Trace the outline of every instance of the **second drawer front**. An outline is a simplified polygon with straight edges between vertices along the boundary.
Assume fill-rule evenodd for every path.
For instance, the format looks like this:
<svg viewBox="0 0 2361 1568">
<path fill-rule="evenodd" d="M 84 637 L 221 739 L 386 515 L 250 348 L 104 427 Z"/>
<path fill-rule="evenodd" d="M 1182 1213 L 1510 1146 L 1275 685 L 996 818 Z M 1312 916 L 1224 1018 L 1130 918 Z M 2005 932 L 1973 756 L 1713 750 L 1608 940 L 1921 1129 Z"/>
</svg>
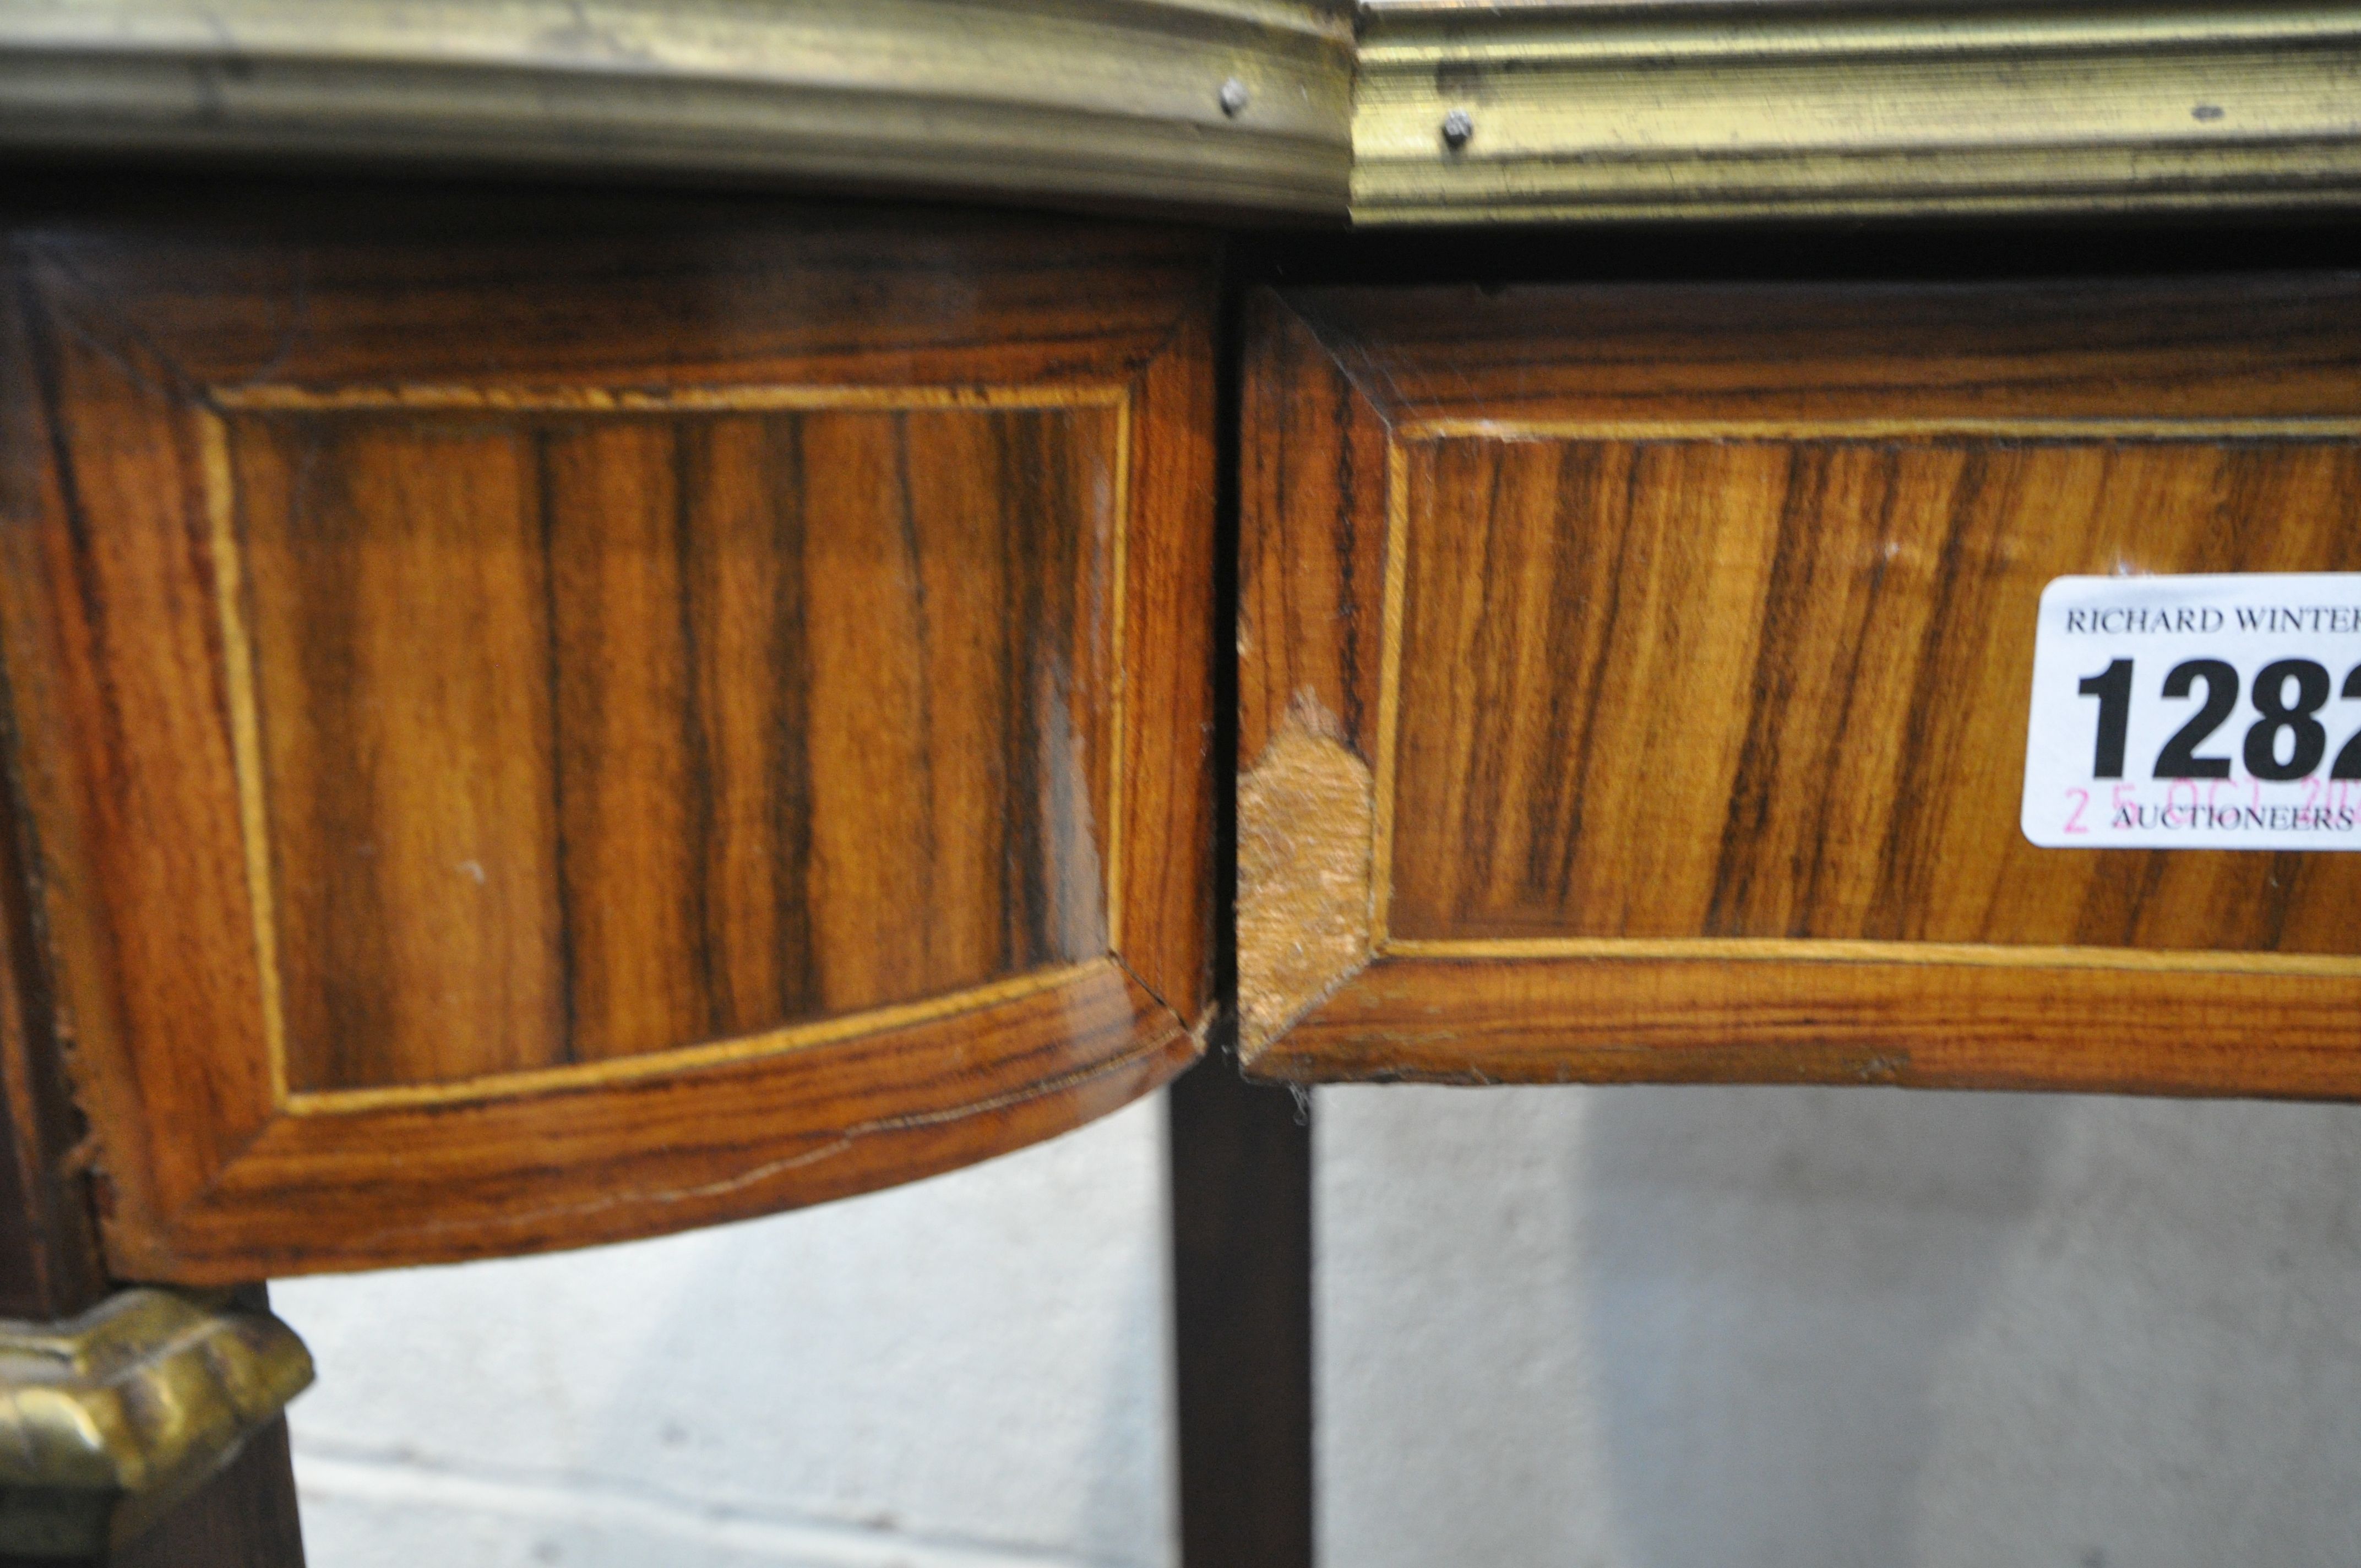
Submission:
<svg viewBox="0 0 2361 1568">
<path fill-rule="evenodd" d="M 2342 284 L 2259 280 L 2187 287 L 1312 291 L 1262 302 L 1246 409 L 1240 912 L 1242 1008 L 1261 1070 L 1299 1077 L 1846 1079 L 2002 1085 L 2339 1093 L 2361 1086 L 2361 853 L 2037 848 L 2019 827 L 2037 610 L 2058 577 L 2361 571 L 2361 296 Z M 2323 667 L 2361 660 L 2361 637 L 2322 632 Z M 2361 707 L 2332 699 L 2323 718 L 2341 737 Z"/>
</svg>

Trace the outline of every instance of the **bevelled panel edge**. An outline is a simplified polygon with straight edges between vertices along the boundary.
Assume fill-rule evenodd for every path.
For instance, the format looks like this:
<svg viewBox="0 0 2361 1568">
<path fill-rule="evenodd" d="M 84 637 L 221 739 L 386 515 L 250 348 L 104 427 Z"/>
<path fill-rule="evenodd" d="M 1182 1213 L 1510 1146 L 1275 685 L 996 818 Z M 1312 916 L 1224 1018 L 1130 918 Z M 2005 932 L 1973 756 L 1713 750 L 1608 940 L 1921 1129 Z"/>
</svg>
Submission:
<svg viewBox="0 0 2361 1568">
<path fill-rule="evenodd" d="M 1350 19 L 1319 0 L 826 0 L 745 6 L 715 0 L 31 0 L 0 13 L 0 146 L 83 151 L 291 155 L 481 166 L 825 179 L 952 192 L 1082 198 L 1341 215 L 1347 190 L 1352 47 Z"/>
<path fill-rule="evenodd" d="M 1352 218 L 1355 224 L 2092 213 L 2150 210 L 2351 207 L 2361 196 L 2361 9 L 2287 5 L 2140 10 L 2058 5 L 1995 11 L 1969 5 L 1738 7 L 1689 4 L 1466 5 L 1439 0 L 1366 7 L 1354 112 Z"/>
<path fill-rule="evenodd" d="M 973 1010 L 821 1046 L 580 1089 L 559 1088 L 461 1102 L 366 1103 L 276 1119 L 201 1198 L 144 1231 L 111 1234 L 111 1257 L 120 1273 L 193 1285 L 531 1254 L 664 1234 L 853 1196 L 957 1168 L 1073 1130 L 1152 1092 L 1200 1058 L 1205 1039 L 1108 958 L 1080 966 L 1056 985 Z M 346 1195 L 340 1206 L 317 1201 L 324 1190 Z"/>
<path fill-rule="evenodd" d="M 1412 1082 L 1456 1084 L 1681 1083 L 1817 1084 L 2346 1101 L 2361 1098 L 2361 1043 L 2352 1025 L 2361 1003 L 2361 974 L 2322 965 L 2310 973 L 2226 955 L 1957 947 L 1916 952 L 1905 944 L 1642 943 L 1594 945 L 1592 957 L 1496 956 L 1478 948 L 1445 956 L 1389 953 L 1347 980 L 1252 1060 L 1250 1075 L 1279 1083 Z"/>
</svg>

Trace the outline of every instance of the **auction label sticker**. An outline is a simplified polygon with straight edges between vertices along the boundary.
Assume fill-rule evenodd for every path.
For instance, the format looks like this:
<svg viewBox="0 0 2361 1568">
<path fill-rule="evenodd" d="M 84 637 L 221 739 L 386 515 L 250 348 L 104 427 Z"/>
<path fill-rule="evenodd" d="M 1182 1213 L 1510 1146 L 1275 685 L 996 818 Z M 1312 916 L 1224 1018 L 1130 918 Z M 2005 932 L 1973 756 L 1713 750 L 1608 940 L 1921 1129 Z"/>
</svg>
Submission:
<svg viewBox="0 0 2361 1568">
<path fill-rule="evenodd" d="M 2037 847 L 2361 851 L 2361 573 L 2059 577 L 2047 586 L 2039 604 L 2021 821 L 2024 835 Z"/>
</svg>

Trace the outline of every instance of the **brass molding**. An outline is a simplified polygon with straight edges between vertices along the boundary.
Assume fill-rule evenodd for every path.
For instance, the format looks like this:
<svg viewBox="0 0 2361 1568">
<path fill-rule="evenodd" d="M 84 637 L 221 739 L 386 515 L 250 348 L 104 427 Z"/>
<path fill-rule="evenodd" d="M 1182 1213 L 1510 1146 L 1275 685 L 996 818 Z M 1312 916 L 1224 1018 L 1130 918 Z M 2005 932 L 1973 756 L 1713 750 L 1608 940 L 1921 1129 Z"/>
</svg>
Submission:
<svg viewBox="0 0 2361 1568">
<path fill-rule="evenodd" d="M 0 7 L 0 147 L 258 155 L 854 182 L 897 191 L 1350 219 L 1364 224 L 2333 208 L 2361 204 L 2361 6 L 2232 2 L 2142 5 L 2086 0 L 13 0 Z"/>
<path fill-rule="evenodd" d="M 1713 4 L 1699 0 L 1467 4 L 1448 0 L 1372 0 L 1365 8 L 1355 110 L 1352 216 L 1356 224 L 2070 212 L 2348 205 L 2361 196 L 2361 6 L 1922 4 Z"/>
<path fill-rule="evenodd" d="M 0 9 L 0 144 L 48 148 L 295 154 L 500 167 L 812 177 L 929 191 L 1342 214 L 1349 164 L 1350 14 L 1326 0 L 13 0 Z"/>
<path fill-rule="evenodd" d="M 77 1318 L 52 1324 L 0 1321 L 0 1554 L 67 1555 L 96 1552 L 132 1537 L 235 1456 L 241 1445 L 313 1380 L 311 1356 L 292 1331 L 266 1311 L 241 1309 L 226 1292 L 197 1293 L 133 1288 L 117 1293 Z"/>
</svg>

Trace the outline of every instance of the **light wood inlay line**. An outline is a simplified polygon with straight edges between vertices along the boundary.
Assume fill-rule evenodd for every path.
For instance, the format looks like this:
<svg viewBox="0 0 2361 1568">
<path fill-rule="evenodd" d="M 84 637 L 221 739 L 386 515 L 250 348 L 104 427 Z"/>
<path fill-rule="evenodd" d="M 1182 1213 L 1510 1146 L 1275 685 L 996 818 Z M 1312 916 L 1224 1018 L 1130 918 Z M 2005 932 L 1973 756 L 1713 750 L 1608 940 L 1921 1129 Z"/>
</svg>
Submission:
<svg viewBox="0 0 2361 1568">
<path fill-rule="evenodd" d="M 1891 440 L 2011 437 L 2037 441 L 2109 440 L 2343 440 L 2361 436 L 2361 420 L 2309 418 L 2231 420 L 1959 418 L 1777 421 L 1580 420 L 1562 421 L 1455 417 L 1405 420 L 1393 428 L 1398 441 L 1433 441 L 1469 438 L 1502 440 L 1593 440 L 1620 442 L 1679 441 Z"/>
<path fill-rule="evenodd" d="M 2344 955 L 2191 949 L 2186 950 L 1804 938 L 1547 938 L 1393 939 L 1378 948 L 1379 957 L 1455 960 L 1614 959 L 1748 962 L 1905 963 L 1950 966 L 2361 977 L 2361 958 Z"/>
<path fill-rule="evenodd" d="M 231 729 L 269 1080 L 274 1102 L 284 1104 L 288 1098 L 282 976 L 278 953 L 276 916 L 254 657 L 244 610 L 243 560 L 236 543 L 236 499 L 226 425 L 217 413 L 200 408 L 194 416 L 201 449 L 212 561 L 224 649 L 225 686 Z"/>
<path fill-rule="evenodd" d="M 294 1114 L 335 1114 L 385 1107 L 497 1099 L 544 1091 L 570 1090 L 675 1075 L 686 1070 L 743 1061 L 900 1028 L 1041 993 L 1085 979 L 1111 960 L 1102 959 L 1033 971 L 915 1002 L 836 1015 L 741 1037 L 634 1056 L 479 1077 L 456 1082 L 298 1092 L 282 1098 L 282 1108 Z"/>
<path fill-rule="evenodd" d="M 214 386 L 203 392 L 204 400 L 217 409 L 271 411 L 489 410 L 521 412 L 824 411 L 927 410 L 1015 410 L 1124 406 L 1131 396 L 1126 385 L 1101 383 L 1028 386 L 948 385 L 928 386 L 762 385 L 686 387 L 656 390 L 600 388 L 510 388 L 427 384 L 379 387 L 313 388 L 262 383 Z"/>
<path fill-rule="evenodd" d="M 1387 534 L 1380 625 L 1380 677 L 1373 810 L 1369 941 L 1373 949 L 1384 947 L 1389 937 L 1400 677 L 1406 587 L 1409 517 L 1409 452 L 1399 439 L 1389 439 L 1386 450 L 1386 499 Z"/>
<path fill-rule="evenodd" d="M 1114 532 L 1110 567 L 1112 608 L 1109 612 L 1111 653 L 1106 841 L 1106 859 L 1104 873 L 1106 905 L 1104 918 L 1110 952 L 1123 951 L 1123 833 L 1126 765 L 1126 608 L 1129 597 L 1127 521 L 1130 508 L 1131 434 L 1132 405 L 1127 396 L 1115 402 Z"/>
</svg>

